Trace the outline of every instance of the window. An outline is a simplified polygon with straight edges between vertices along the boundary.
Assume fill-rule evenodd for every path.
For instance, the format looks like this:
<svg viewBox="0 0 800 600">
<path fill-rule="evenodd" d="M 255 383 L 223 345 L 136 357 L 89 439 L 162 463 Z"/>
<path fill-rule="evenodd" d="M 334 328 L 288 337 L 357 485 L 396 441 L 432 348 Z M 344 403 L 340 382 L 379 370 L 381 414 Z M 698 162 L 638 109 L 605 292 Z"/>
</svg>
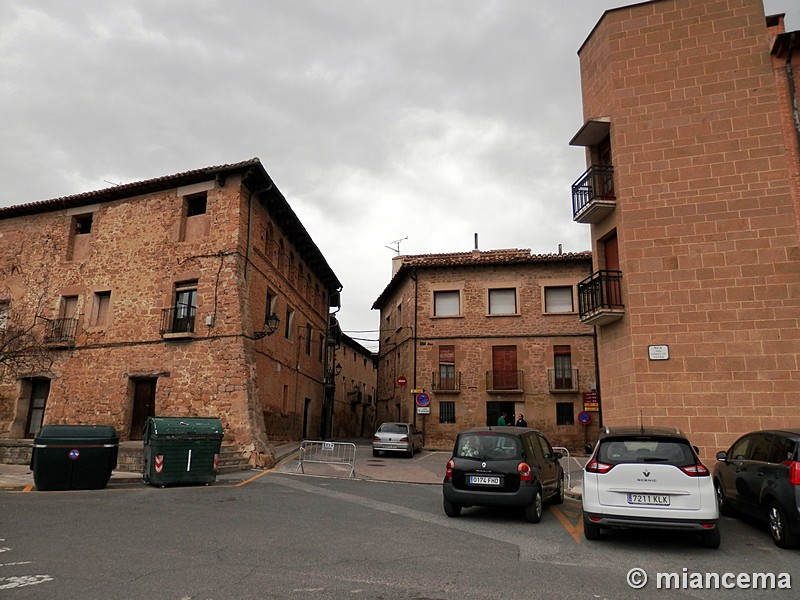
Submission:
<svg viewBox="0 0 800 600">
<path fill-rule="evenodd" d="M 93 217 L 92 213 L 85 215 L 74 216 L 74 221 L 75 233 L 80 235 L 84 234 L 88 234 L 92 232 Z"/>
<path fill-rule="evenodd" d="M 572 402 L 560 402 L 556 404 L 556 424 L 565 426 L 574 425 L 574 406 Z"/>
<path fill-rule="evenodd" d="M 571 359 L 571 348 L 567 345 L 556 345 L 554 348 L 554 385 L 553 389 L 558 390 L 570 390 L 575 389 L 573 379 L 573 375 Z"/>
<path fill-rule="evenodd" d="M 546 287 L 544 290 L 545 313 L 569 313 L 574 312 L 573 303 L 573 288 L 570 286 L 559 286 L 557 287 Z"/>
<path fill-rule="evenodd" d="M 267 323 L 269 318 L 272 314 L 276 314 L 277 302 L 277 295 L 272 292 L 273 291 L 268 290 L 266 296 L 266 304 L 264 322 Z"/>
<path fill-rule="evenodd" d="M 289 408 L 289 389 L 288 385 L 283 385 L 282 402 L 282 414 L 288 414 Z"/>
<path fill-rule="evenodd" d="M 194 332 L 195 321 L 197 306 L 197 280 L 175 284 L 175 299 L 173 309 L 173 324 L 172 333 L 181 333 Z"/>
<path fill-rule="evenodd" d="M 0 331 L 5 331 L 8 325 L 9 314 L 10 310 L 10 301 L 6 300 L 0 300 Z"/>
<path fill-rule="evenodd" d="M 439 363 L 438 384 L 434 389 L 443 390 L 456 390 L 455 355 L 455 347 L 451 345 L 439 346 Z"/>
<path fill-rule="evenodd" d="M 207 209 L 207 192 L 204 192 L 186 197 L 186 210 L 187 217 L 190 217 L 205 214 Z"/>
<path fill-rule="evenodd" d="M 91 326 L 100 327 L 104 326 L 107 324 L 110 305 L 111 291 L 101 291 L 95 293 L 91 317 Z"/>
<path fill-rule="evenodd" d="M 460 315 L 460 293 L 457 291 L 444 291 L 434 292 L 434 316 L 456 316 Z"/>
<path fill-rule="evenodd" d="M 496 390 L 513 390 L 522 389 L 518 370 L 517 369 L 517 346 L 492 346 L 492 375 L 491 382 L 487 389 Z"/>
<path fill-rule="evenodd" d="M 322 362 L 323 358 L 324 338 L 324 334 L 319 334 L 318 336 L 319 346 L 317 356 L 319 362 Z"/>
<path fill-rule="evenodd" d="M 489 289 L 489 314 L 496 315 L 500 315 L 517 314 L 516 295 L 516 289 L 512 288 L 506 289 Z"/>
<path fill-rule="evenodd" d="M 305 353 L 310 356 L 311 355 L 312 339 L 313 332 L 311 324 L 306 324 L 306 329 Z"/>
<path fill-rule="evenodd" d="M 36 379 L 31 381 L 31 392 L 25 434 L 25 438 L 34 438 L 41 428 L 43 422 L 47 398 L 48 398 L 50 386 L 50 381 L 46 379 Z"/>
<path fill-rule="evenodd" d="M 456 423 L 455 412 L 455 402 L 451 401 L 443 401 L 439 403 L 439 411 L 440 423 Z"/>
<path fill-rule="evenodd" d="M 284 333 L 285 339 L 289 340 L 292 339 L 292 331 L 294 312 L 291 308 L 287 307 L 285 315 L 286 315 L 285 322 L 285 329 Z"/>
</svg>

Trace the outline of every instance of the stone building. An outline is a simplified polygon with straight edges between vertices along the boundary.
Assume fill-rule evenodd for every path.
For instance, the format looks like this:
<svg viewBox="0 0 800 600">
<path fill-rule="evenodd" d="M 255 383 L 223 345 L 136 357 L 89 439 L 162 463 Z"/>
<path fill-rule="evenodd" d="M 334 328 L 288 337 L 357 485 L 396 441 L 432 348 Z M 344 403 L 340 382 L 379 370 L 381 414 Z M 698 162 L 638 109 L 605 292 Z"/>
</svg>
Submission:
<svg viewBox="0 0 800 600">
<path fill-rule="evenodd" d="M 334 366 L 335 386 L 333 390 L 332 403 L 334 411 L 332 437 L 345 438 L 362 438 L 370 436 L 374 433 L 376 416 L 375 405 L 377 382 L 377 364 L 376 355 L 347 335 L 342 333 L 341 341 L 331 362 Z"/>
<path fill-rule="evenodd" d="M 798 205 L 800 198 L 800 126 L 796 111 L 800 86 L 800 35 L 784 33 L 783 15 L 765 18 L 761 0 L 659 0 L 606 11 L 579 50 L 584 123 L 570 143 L 585 147 L 588 169 L 572 187 L 574 220 L 591 226 L 594 273 L 579 285 L 580 321 L 597 327 L 600 391 L 604 424 L 636 423 L 677 426 L 685 430 L 708 458 L 743 432 L 761 428 L 800 426 L 797 400 L 800 394 L 800 248 L 798 244 Z"/>
<path fill-rule="evenodd" d="M 381 326 L 378 374 L 377 421 L 411 421 L 424 432 L 426 447 L 450 449 L 457 433 L 469 427 L 496 424 L 500 414 L 524 415 L 528 425 L 544 432 L 554 445 L 582 448 L 586 440 L 596 437 L 597 419 L 585 427 L 577 416 L 591 405 L 595 384 L 594 330 L 577 319 L 577 283 L 591 271 L 591 255 L 587 252 L 536 256 L 528 250 L 475 251 L 470 252 L 396 257 L 393 265 L 394 275 L 372 307 L 379 310 Z M 416 407 L 420 392 L 430 398 L 429 414 L 418 414 Z"/>
<path fill-rule="evenodd" d="M 0 306 L 5 356 L 11 349 L 11 332 L 19 333 L 40 361 L 6 366 L 0 379 L 0 439 L 31 439 L 42 424 L 113 424 L 123 440 L 139 440 L 147 416 L 205 416 L 221 418 L 225 431 L 224 442 L 255 466 L 272 462 L 271 441 L 320 436 L 326 400 L 324 378 L 336 345 L 329 335 L 329 308 L 339 306 L 341 283 L 258 159 L 201 169 L 51 200 L 0 208 Z"/>
</svg>

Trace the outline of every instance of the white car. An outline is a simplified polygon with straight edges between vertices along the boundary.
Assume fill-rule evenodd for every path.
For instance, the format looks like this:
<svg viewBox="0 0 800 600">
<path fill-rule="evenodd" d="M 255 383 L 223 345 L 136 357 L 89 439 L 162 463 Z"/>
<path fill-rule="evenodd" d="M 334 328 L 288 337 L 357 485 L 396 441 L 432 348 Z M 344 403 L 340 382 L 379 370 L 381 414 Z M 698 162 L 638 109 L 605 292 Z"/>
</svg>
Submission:
<svg viewBox="0 0 800 600">
<path fill-rule="evenodd" d="M 683 530 L 699 533 L 704 547 L 718 548 L 720 544 L 719 510 L 713 483 L 709 470 L 702 464 L 695 449 L 680 430 L 663 428 L 621 427 L 601 429 L 598 441 L 584 470 L 582 499 L 584 534 L 587 540 L 598 540 L 603 529 L 620 528 L 646 528 Z"/>
<path fill-rule="evenodd" d="M 389 422 L 385 422 L 379 426 L 372 439 L 372 444 L 373 456 L 379 456 L 381 452 L 400 452 L 411 458 L 415 452 L 423 450 L 423 438 L 422 433 L 416 430 L 413 424 L 409 423 Z"/>
</svg>

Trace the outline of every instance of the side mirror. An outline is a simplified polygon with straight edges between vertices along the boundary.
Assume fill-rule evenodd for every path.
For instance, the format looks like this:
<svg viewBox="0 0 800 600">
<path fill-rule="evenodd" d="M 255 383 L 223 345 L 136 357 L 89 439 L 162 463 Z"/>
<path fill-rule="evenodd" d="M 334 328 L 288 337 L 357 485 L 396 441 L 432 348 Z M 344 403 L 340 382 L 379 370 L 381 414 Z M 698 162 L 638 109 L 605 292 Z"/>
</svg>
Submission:
<svg viewBox="0 0 800 600">
<path fill-rule="evenodd" d="M 560 460 L 563 458 L 563 454 L 559 451 L 555 451 L 554 453 L 554 457 L 556 460 Z"/>
<path fill-rule="evenodd" d="M 723 462 L 727 460 L 727 454 L 725 451 L 721 451 L 716 454 L 716 459 L 719 461 L 723 461 Z"/>
<path fill-rule="evenodd" d="M 592 444 L 587 443 L 584 448 L 585 452 L 590 455 L 591 455 L 593 451 L 593 447 Z"/>
</svg>

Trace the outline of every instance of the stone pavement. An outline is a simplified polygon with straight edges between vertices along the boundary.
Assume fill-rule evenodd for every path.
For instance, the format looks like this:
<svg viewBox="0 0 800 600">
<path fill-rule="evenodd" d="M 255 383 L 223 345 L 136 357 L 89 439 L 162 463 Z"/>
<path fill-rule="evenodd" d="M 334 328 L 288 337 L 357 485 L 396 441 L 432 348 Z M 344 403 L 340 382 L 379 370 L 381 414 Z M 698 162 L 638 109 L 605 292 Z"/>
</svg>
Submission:
<svg viewBox="0 0 800 600">
<path fill-rule="evenodd" d="M 441 485 L 447 462 L 452 454 L 448 451 L 425 450 L 409 458 L 399 454 L 395 455 L 384 453 L 378 457 L 373 457 L 369 440 L 336 440 L 355 445 L 354 477 L 357 479 L 435 485 Z M 333 464 L 304 464 L 300 473 L 299 460 L 300 442 L 289 442 L 274 447 L 276 463 L 272 470 L 279 473 L 329 477 L 348 477 L 351 472 L 348 466 Z M 33 475 L 28 465 L 12 465 L 0 464 L 0 490 L 30 491 L 34 489 Z M 560 462 L 568 476 L 566 494 L 574 498 L 580 498 L 583 466 L 586 457 L 565 458 Z M 114 470 L 109 483 L 109 488 L 143 485 L 141 473 Z M 252 470 L 218 475 L 217 482 L 240 482 L 263 472 L 263 470 Z"/>
</svg>

